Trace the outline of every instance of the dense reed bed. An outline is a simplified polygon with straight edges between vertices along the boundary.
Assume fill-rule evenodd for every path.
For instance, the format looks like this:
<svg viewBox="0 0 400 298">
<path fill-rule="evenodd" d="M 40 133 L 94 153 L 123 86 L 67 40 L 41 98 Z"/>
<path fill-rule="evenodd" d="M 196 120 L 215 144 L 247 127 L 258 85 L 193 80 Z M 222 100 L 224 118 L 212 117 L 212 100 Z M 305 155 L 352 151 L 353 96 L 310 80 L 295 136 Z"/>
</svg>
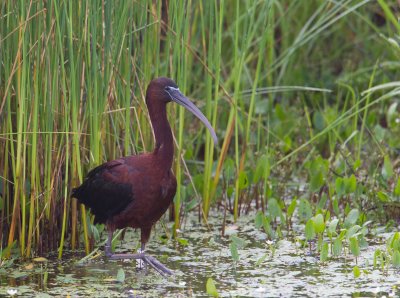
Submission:
<svg viewBox="0 0 400 298">
<path fill-rule="evenodd" d="M 156 76 L 173 77 L 183 92 L 191 97 L 211 121 L 221 141 L 216 148 L 199 122 L 185 116 L 184 108 L 171 106 L 169 112 L 176 141 L 175 172 L 179 187 L 169 216 L 174 220 L 174 230 L 180 227 L 186 212 L 196 211 L 206 223 L 210 208 L 221 208 L 235 220 L 244 212 L 256 208 L 266 213 L 269 198 L 276 197 L 281 209 L 286 210 L 285 196 L 289 189 L 306 189 L 311 204 L 324 193 L 334 197 L 335 191 L 328 182 L 333 180 L 331 170 L 343 178 L 354 174 L 360 181 L 371 173 L 384 176 L 365 185 L 377 188 L 389 202 L 400 196 L 394 189 L 398 183 L 399 114 L 398 109 L 399 41 L 400 27 L 396 17 L 396 1 L 341 0 L 283 1 L 167 1 L 140 0 L 136 1 L 21 1 L 0 2 L 0 234 L 3 258 L 12 254 L 27 257 L 57 248 L 61 257 L 64 248 L 91 250 L 101 228 L 93 225 L 91 215 L 74 200 L 69 199 L 71 188 L 79 184 L 89 169 L 109 159 L 152 150 L 153 139 L 144 100 L 144 91 L 149 81 Z M 309 163 L 319 158 L 328 162 L 328 169 L 318 164 L 313 168 Z M 357 204 L 348 199 L 338 203 L 347 213 L 346 204 Z M 340 159 L 340 171 L 333 165 Z M 373 195 L 367 196 L 370 203 L 375 201 Z"/>
</svg>

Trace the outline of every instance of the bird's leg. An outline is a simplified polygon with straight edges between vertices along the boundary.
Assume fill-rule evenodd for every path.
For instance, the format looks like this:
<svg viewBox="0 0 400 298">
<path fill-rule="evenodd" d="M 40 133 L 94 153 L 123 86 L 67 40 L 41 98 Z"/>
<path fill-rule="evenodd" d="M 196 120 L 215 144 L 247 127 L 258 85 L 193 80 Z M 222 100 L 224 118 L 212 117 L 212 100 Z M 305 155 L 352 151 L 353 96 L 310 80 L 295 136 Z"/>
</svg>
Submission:
<svg viewBox="0 0 400 298">
<path fill-rule="evenodd" d="M 112 254 L 108 257 L 111 259 L 132 259 L 141 260 L 138 262 L 144 262 L 144 263 L 149 265 L 158 272 L 162 275 L 164 276 L 173 274 L 173 272 L 153 257 L 145 254 L 145 245 L 149 238 L 151 230 L 151 226 L 149 227 L 142 227 L 141 230 L 141 247 L 140 251 L 136 254 Z"/>
<path fill-rule="evenodd" d="M 110 228 L 108 231 L 108 237 L 107 242 L 105 246 L 105 253 L 106 257 L 111 257 L 112 255 L 112 248 L 111 250 L 112 244 L 112 240 L 113 232 Z"/>
<path fill-rule="evenodd" d="M 141 269 L 146 267 L 146 263 L 143 260 L 143 258 L 135 260 L 137 261 L 138 268 L 139 267 Z M 138 255 L 139 254 L 144 256 L 145 244 L 143 243 L 142 242 L 141 247 L 138 251 Z"/>
<path fill-rule="evenodd" d="M 142 242 L 141 246 L 141 250 L 140 250 L 143 255 L 142 261 L 143 260 L 145 264 L 149 264 L 150 266 L 158 272 L 163 275 L 171 275 L 174 273 L 155 258 L 151 256 L 145 254 L 145 242 Z"/>
<path fill-rule="evenodd" d="M 151 256 L 149 256 L 144 253 L 145 245 L 143 242 L 139 253 L 135 254 L 113 254 L 109 255 L 110 259 L 134 259 L 139 260 L 144 262 L 144 263 L 149 265 L 159 273 L 164 276 L 169 275 L 173 275 L 173 272 L 161 263 L 155 258 Z"/>
</svg>

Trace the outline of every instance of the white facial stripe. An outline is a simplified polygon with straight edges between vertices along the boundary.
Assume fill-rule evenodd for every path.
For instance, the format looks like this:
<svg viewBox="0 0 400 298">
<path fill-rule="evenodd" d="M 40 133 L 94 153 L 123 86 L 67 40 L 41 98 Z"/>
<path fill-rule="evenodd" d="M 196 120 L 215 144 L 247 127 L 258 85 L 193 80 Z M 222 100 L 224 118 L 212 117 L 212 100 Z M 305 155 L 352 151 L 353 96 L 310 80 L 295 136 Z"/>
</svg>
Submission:
<svg viewBox="0 0 400 298">
<path fill-rule="evenodd" d="M 168 88 L 172 91 L 176 91 L 180 92 L 179 88 L 171 87 L 173 86 L 168 86 Z M 172 100 L 176 99 L 171 95 L 171 93 L 167 91 L 169 90 L 165 90 L 168 94 L 170 96 L 171 100 Z"/>
</svg>

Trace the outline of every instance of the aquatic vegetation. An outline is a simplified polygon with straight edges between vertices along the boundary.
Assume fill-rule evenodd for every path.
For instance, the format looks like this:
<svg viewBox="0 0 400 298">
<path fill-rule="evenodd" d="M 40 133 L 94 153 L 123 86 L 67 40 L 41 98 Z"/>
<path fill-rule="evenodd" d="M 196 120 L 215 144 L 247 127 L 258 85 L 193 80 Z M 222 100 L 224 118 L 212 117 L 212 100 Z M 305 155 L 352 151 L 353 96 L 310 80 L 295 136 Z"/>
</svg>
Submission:
<svg viewBox="0 0 400 298">
<path fill-rule="evenodd" d="M 77 286 L 82 279 L 97 286 L 91 293 L 110 293 L 125 296 L 143 293 L 141 287 L 153 288 L 154 282 L 161 282 L 155 293 L 225 296 L 229 295 L 276 296 L 283 281 L 290 293 L 321 294 L 316 286 L 336 287 L 339 295 L 386 295 L 397 293 L 395 271 L 400 265 L 398 222 L 400 214 L 400 135 L 399 76 L 400 32 L 395 1 L 380 0 L 248 1 L 38 1 L 1 1 L 0 15 L 0 270 L 4 295 L 28 295 L 39 291 L 59 295 L 54 285 L 69 285 L 71 296 L 89 289 Z M 122 262 L 114 264 L 99 262 L 104 242 L 104 226 L 97 224 L 85 208 L 69 198 L 72 189 L 81 183 L 88 170 L 108 160 L 152 150 L 153 137 L 144 100 L 144 90 L 151 79 L 160 76 L 173 77 L 184 93 L 194 100 L 216 130 L 220 142 L 215 147 L 210 136 L 179 107 L 170 107 L 168 114 L 174 136 L 176 155 L 172 167 L 178 183 L 173 204 L 154 238 L 167 264 L 183 274 L 175 281 L 160 281 L 153 275 L 140 274 Z M 136 234 L 122 230 L 112 241 L 113 250 L 129 251 L 139 247 L 127 247 L 124 240 Z M 72 273 L 76 268 L 67 260 L 79 253 L 77 262 L 89 267 L 82 275 Z M 34 257 L 44 257 L 52 262 L 34 262 Z M 40 280 L 40 288 L 33 288 L 35 278 Z"/>
</svg>

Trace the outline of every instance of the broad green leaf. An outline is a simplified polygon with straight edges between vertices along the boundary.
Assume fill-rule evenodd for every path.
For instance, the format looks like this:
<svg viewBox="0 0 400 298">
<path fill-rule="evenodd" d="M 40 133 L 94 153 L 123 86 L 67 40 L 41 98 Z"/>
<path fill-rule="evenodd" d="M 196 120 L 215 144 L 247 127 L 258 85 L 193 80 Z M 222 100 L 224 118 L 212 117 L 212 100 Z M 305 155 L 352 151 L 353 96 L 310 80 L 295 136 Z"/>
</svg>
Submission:
<svg viewBox="0 0 400 298">
<path fill-rule="evenodd" d="M 339 203 L 337 198 L 334 198 L 332 201 L 332 203 L 333 209 L 336 215 L 339 216 L 340 214 Z"/>
<path fill-rule="evenodd" d="M 353 269 L 353 274 L 354 278 L 358 278 L 360 275 L 360 270 L 358 266 L 354 266 Z"/>
<path fill-rule="evenodd" d="M 225 178 L 228 180 L 234 179 L 233 178 L 235 174 L 235 163 L 233 159 L 229 157 L 225 160 L 223 168 Z M 200 176 L 203 177 L 203 175 Z"/>
<path fill-rule="evenodd" d="M 262 211 L 258 211 L 256 214 L 255 219 L 255 227 L 258 229 L 262 227 L 263 223 L 263 219 L 264 215 Z"/>
<path fill-rule="evenodd" d="M 389 197 L 388 197 L 387 193 L 386 193 L 382 191 L 378 191 L 377 194 L 378 197 L 381 202 L 387 202 L 389 201 Z"/>
<path fill-rule="evenodd" d="M 395 250 L 393 253 L 392 260 L 393 266 L 397 268 L 400 267 L 400 254 L 399 250 Z"/>
<path fill-rule="evenodd" d="M 239 261 L 239 256 L 237 247 L 235 243 L 233 242 L 232 241 L 229 245 L 229 246 L 231 253 L 232 258 L 235 262 Z"/>
<path fill-rule="evenodd" d="M 355 208 L 348 213 L 344 223 L 344 226 L 347 228 L 355 224 L 357 221 L 359 217 L 359 210 Z"/>
<path fill-rule="evenodd" d="M 353 164 L 353 170 L 356 171 L 357 171 L 357 170 L 362 164 L 360 159 L 356 159 Z"/>
<path fill-rule="evenodd" d="M 314 221 L 311 219 L 309 219 L 306 224 L 305 229 L 305 234 L 306 240 L 310 241 L 311 240 L 316 236 L 315 232 Z"/>
<path fill-rule="evenodd" d="M 304 198 L 301 198 L 300 200 L 298 212 L 299 212 L 299 217 L 301 221 L 305 221 L 309 219 L 312 215 L 312 211 L 311 206 L 308 200 Z"/>
<path fill-rule="evenodd" d="M 235 244 L 237 248 L 241 248 L 240 249 L 245 247 L 246 245 L 246 244 L 245 240 L 242 239 L 234 235 L 231 235 L 230 237 L 231 241 Z"/>
<path fill-rule="evenodd" d="M 290 217 L 292 216 L 294 212 L 297 205 L 297 199 L 295 198 L 293 199 L 292 200 L 289 206 L 288 207 L 287 212 L 287 216 Z"/>
<path fill-rule="evenodd" d="M 357 235 L 357 234 L 361 228 L 359 225 L 355 225 L 351 227 L 347 230 L 346 237 L 348 240 L 352 237 Z"/>
<path fill-rule="evenodd" d="M 337 218 L 335 219 L 333 219 L 330 223 L 328 227 L 328 231 L 330 234 L 334 234 L 336 232 L 336 228 L 339 221 Z"/>
<path fill-rule="evenodd" d="M 328 243 L 324 242 L 322 245 L 322 246 L 320 254 L 320 260 L 321 262 L 325 262 L 328 258 L 329 247 Z"/>
<path fill-rule="evenodd" d="M 207 294 L 212 296 L 213 297 L 219 297 L 219 294 L 216 287 L 214 280 L 212 278 L 208 278 L 207 280 L 206 287 Z"/>
<path fill-rule="evenodd" d="M 335 181 L 335 188 L 337 196 L 340 197 L 345 194 L 345 186 L 344 179 L 340 177 L 337 177 Z"/>
<path fill-rule="evenodd" d="M 353 173 L 350 177 L 345 179 L 345 185 L 346 193 L 348 194 L 356 192 L 357 182 L 356 178 L 354 174 Z"/>
<path fill-rule="evenodd" d="M 333 247 L 333 255 L 335 256 L 339 256 L 341 254 L 343 245 L 342 242 L 342 240 L 338 237 L 334 240 Z"/>
<path fill-rule="evenodd" d="M 356 237 L 351 237 L 350 240 L 350 249 L 353 255 L 357 257 L 360 255 L 360 251 L 358 238 Z"/>
<path fill-rule="evenodd" d="M 256 184 L 260 181 L 261 178 L 264 179 L 268 178 L 270 174 L 270 164 L 267 155 L 263 154 L 259 159 L 257 163 L 256 169 L 254 173 L 253 179 L 253 183 Z"/>
<path fill-rule="evenodd" d="M 189 242 L 188 239 L 182 238 L 177 238 L 177 240 L 181 245 L 186 246 L 190 243 Z"/>
<path fill-rule="evenodd" d="M 315 232 L 318 233 L 322 233 L 324 231 L 325 227 L 324 219 L 322 214 L 319 214 L 314 217 L 314 224 Z"/>
<path fill-rule="evenodd" d="M 274 233 L 271 227 L 269 219 L 265 216 L 262 218 L 263 222 L 263 226 L 264 230 L 270 238 L 274 238 Z"/>
<path fill-rule="evenodd" d="M 317 131 L 322 131 L 325 127 L 325 122 L 324 117 L 320 111 L 316 111 L 313 115 L 313 122 L 314 126 Z"/>
<path fill-rule="evenodd" d="M 384 164 L 382 168 L 382 175 L 385 179 L 389 179 L 393 176 L 394 172 L 393 171 L 393 167 L 391 162 L 389 156 L 386 155 L 384 158 Z"/>
<path fill-rule="evenodd" d="M 327 210 L 325 216 L 325 221 L 324 219 L 325 223 L 330 221 L 331 215 L 329 210 Z"/>
<path fill-rule="evenodd" d="M 325 209 L 325 207 L 328 197 L 326 193 L 323 193 L 321 196 L 321 197 L 317 205 L 317 208 L 320 209 Z"/>
<path fill-rule="evenodd" d="M 281 121 L 285 121 L 287 116 L 287 114 L 283 109 L 279 103 L 275 105 L 275 111 L 276 115 L 279 119 Z"/>
<path fill-rule="evenodd" d="M 239 182 L 239 189 L 242 190 L 248 187 L 249 183 L 248 177 L 246 172 L 245 171 L 241 171 L 239 174 L 239 178 L 238 176 Z"/>
<path fill-rule="evenodd" d="M 316 192 L 320 190 L 320 189 L 324 184 L 324 178 L 322 172 L 318 172 L 314 174 L 311 177 L 310 185 L 310 189 L 312 192 Z"/>
<path fill-rule="evenodd" d="M 387 111 L 386 118 L 387 116 L 387 123 L 388 123 L 390 127 L 394 127 L 397 125 L 396 120 L 398 118 L 398 114 L 397 109 L 398 102 L 393 102 L 390 106 Z"/>
<path fill-rule="evenodd" d="M 396 185 L 394 189 L 394 195 L 396 196 L 400 196 L 400 178 L 398 178 Z"/>
<path fill-rule="evenodd" d="M 274 218 L 280 217 L 282 212 L 280 207 L 276 199 L 274 198 L 272 198 L 268 200 L 268 210 L 270 215 Z"/>
</svg>

